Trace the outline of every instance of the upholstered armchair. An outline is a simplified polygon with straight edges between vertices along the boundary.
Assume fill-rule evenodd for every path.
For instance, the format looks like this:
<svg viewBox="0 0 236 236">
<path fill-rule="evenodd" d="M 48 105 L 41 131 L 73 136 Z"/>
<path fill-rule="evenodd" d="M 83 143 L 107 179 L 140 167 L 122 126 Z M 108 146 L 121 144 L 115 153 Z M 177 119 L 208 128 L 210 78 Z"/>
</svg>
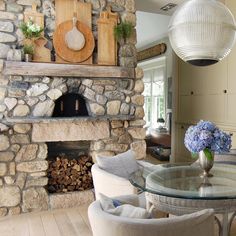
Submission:
<svg viewBox="0 0 236 236">
<path fill-rule="evenodd" d="M 117 216 L 111 214 L 104 211 L 101 206 L 100 202 L 99 200 L 94 202 L 89 206 L 88 213 L 89 219 L 93 234 L 93 236 L 129 236 L 133 235 L 138 236 L 181 236 L 214 236 L 214 219 L 213 210 L 205 210 L 201 211 L 191 214 L 180 216 L 168 218 L 158 219 L 137 219 L 125 217 Z M 120 201 L 124 202 L 126 200 L 130 204 L 137 206 L 138 202 L 138 195 L 134 196 L 123 196 L 122 199 L 116 198 Z"/>
<path fill-rule="evenodd" d="M 99 164 L 94 164 L 91 169 L 93 180 L 94 187 L 95 191 L 95 195 L 96 199 L 99 199 L 99 193 L 101 193 L 109 197 L 110 197 L 133 194 L 138 194 L 138 189 L 133 186 L 130 182 L 129 179 L 121 177 L 106 171 L 102 169 L 97 165 Z M 138 161 L 138 164 L 140 168 L 149 167 L 149 168 L 154 167 L 152 166 L 154 165 L 144 161 Z"/>
</svg>

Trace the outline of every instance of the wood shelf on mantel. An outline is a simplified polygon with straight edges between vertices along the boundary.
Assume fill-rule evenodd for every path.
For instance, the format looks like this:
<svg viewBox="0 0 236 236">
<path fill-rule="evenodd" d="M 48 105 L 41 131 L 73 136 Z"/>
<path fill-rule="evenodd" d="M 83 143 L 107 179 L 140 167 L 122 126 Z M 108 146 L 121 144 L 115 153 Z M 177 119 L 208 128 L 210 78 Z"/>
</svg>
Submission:
<svg viewBox="0 0 236 236">
<path fill-rule="evenodd" d="M 120 120 L 118 121 L 134 120 L 134 116 L 124 115 L 119 115 L 119 116 L 112 117 L 114 116 L 104 116 L 92 117 L 88 116 L 78 117 L 13 117 L 15 118 L 7 117 L 1 121 L 4 123 L 12 124 L 21 123 L 23 124 L 28 123 L 42 123 L 61 122 L 82 122 L 89 121 L 87 122 L 102 121 L 111 121 Z"/>
<path fill-rule="evenodd" d="M 10 75 L 33 76 L 42 76 L 65 77 L 76 77 L 99 78 L 126 78 L 131 79 L 135 78 L 135 72 L 134 68 L 130 68 L 115 66 L 110 66 L 90 65 L 68 64 L 43 63 L 22 62 L 10 61 L 6 61 L 4 67 L 3 75 Z"/>
</svg>

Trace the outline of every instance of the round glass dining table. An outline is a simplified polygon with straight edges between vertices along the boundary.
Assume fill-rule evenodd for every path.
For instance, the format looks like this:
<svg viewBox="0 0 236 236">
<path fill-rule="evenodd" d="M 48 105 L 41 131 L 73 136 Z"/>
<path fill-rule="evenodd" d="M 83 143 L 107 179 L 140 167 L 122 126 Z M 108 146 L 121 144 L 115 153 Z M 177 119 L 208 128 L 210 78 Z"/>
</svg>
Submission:
<svg viewBox="0 0 236 236">
<path fill-rule="evenodd" d="M 130 182 L 139 189 L 146 192 L 147 206 L 148 208 L 152 207 L 171 214 L 177 215 L 181 215 L 208 208 L 214 209 L 216 215 L 216 219 L 220 230 L 220 235 L 225 236 L 229 235 L 230 228 L 236 212 L 236 165 L 215 163 L 210 172 L 214 177 L 201 177 L 202 172 L 203 172 L 197 163 L 192 164 L 186 163 L 188 164 L 165 164 L 144 168 L 134 173 L 130 177 Z M 224 219 L 220 220 L 218 217 L 218 214 L 222 214 Z"/>
</svg>

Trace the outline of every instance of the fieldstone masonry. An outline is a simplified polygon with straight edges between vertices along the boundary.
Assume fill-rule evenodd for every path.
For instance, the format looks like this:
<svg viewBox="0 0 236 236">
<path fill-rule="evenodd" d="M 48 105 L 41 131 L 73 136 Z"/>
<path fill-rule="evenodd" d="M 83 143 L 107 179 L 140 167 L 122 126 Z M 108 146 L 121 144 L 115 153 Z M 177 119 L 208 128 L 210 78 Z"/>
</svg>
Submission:
<svg viewBox="0 0 236 236">
<path fill-rule="evenodd" d="M 4 60 L 21 60 L 21 48 L 23 36 L 18 28 L 23 19 L 23 12 L 35 1 L 39 10 L 45 14 L 45 35 L 49 42 L 47 46 L 52 49 L 52 37 L 55 26 L 55 12 L 53 0 L 0 0 L 0 135 L 0 216 L 50 209 L 52 202 L 59 206 L 63 206 L 63 199 L 60 195 L 51 199 L 45 188 L 48 181 L 46 174 L 48 167 L 46 141 L 68 141 L 91 140 L 90 153 L 95 161 L 97 155 L 109 156 L 126 151 L 130 148 L 136 152 L 139 159 L 145 157 L 146 145 L 144 140 L 145 134 L 143 127 L 145 123 L 143 119 L 144 115 L 143 107 L 144 99 L 142 95 L 144 88 L 143 79 L 143 73 L 140 68 L 136 68 L 136 76 L 132 79 L 124 79 L 102 78 L 98 79 L 58 77 L 51 77 L 3 76 Z M 57 99 L 67 93 L 76 93 L 81 95 L 85 98 L 89 116 L 85 118 L 56 119 L 51 117 Z M 112 10 L 119 13 L 121 19 L 131 21 L 134 28 L 136 24 L 135 7 L 134 0 L 85 0 L 85 2 L 91 2 L 93 6 L 93 32 L 96 40 L 97 36 L 96 22 L 99 16 L 99 12 L 107 6 L 111 6 Z M 121 46 L 118 53 L 120 66 L 135 68 L 137 64 L 135 47 L 136 41 L 136 32 L 132 36 L 125 45 Z M 93 56 L 96 64 L 96 50 Z M 72 199 L 82 198 L 73 195 Z M 88 200 L 92 195 L 87 196 Z"/>
</svg>

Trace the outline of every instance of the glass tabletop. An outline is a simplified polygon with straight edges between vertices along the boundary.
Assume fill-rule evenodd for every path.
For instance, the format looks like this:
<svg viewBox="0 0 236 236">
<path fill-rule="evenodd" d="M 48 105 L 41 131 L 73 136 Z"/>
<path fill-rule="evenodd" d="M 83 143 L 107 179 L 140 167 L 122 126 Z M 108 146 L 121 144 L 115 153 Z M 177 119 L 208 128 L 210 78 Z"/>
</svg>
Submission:
<svg viewBox="0 0 236 236">
<path fill-rule="evenodd" d="M 213 177 L 200 177 L 201 173 L 203 172 L 197 164 L 166 164 L 158 165 L 140 170 L 134 173 L 130 177 L 130 181 L 133 185 L 142 190 L 152 193 L 169 197 L 172 197 L 188 199 L 209 199 L 213 200 L 220 199 L 236 199 L 236 165 L 232 165 L 222 164 L 215 163 L 213 167 L 210 172 L 213 174 Z"/>
</svg>

